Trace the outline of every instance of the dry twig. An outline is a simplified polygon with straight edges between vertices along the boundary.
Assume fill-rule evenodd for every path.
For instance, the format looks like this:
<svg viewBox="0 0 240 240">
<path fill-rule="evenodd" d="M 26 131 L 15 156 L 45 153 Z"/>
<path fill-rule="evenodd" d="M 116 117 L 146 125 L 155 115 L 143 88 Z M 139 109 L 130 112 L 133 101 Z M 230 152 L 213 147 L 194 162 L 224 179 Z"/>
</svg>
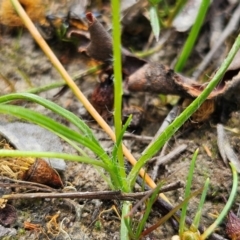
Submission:
<svg viewBox="0 0 240 240">
<path fill-rule="evenodd" d="M 223 44 L 227 37 L 232 34 L 235 29 L 236 31 L 236 28 L 240 20 L 240 3 L 239 5 L 233 14 L 228 24 L 225 28 L 221 35 L 218 39 L 218 41 L 216 41 L 214 46 L 210 51 L 204 58 L 202 62 L 197 68 L 197 70 L 193 73 L 193 77 L 197 79 L 198 78 L 209 63 L 214 55 L 222 44 Z"/>
<path fill-rule="evenodd" d="M 25 193 L 19 194 L 3 195 L 2 198 L 5 199 L 18 199 L 39 198 L 72 198 L 91 199 L 95 199 L 112 200 L 114 199 L 119 200 L 126 200 L 131 201 L 144 197 L 147 193 L 148 195 L 149 191 L 145 192 L 133 193 L 123 193 L 119 191 L 99 191 L 95 192 L 79 192 L 61 193 L 57 192 L 47 193 Z M 178 182 L 164 186 L 160 189 L 160 192 L 165 192 L 170 191 L 174 189 L 181 188 L 182 186 L 181 182 Z"/>
</svg>

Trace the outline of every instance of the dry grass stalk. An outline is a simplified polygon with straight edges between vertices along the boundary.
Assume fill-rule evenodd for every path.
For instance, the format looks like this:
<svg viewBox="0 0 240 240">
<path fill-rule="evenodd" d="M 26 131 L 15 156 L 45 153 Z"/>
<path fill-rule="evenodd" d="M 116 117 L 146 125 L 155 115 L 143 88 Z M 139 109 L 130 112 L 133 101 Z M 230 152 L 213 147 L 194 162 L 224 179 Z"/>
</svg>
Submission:
<svg viewBox="0 0 240 240">
<path fill-rule="evenodd" d="M 27 157 L 1 157 L 0 160 L 0 175 L 3 176 L 8 177 L 12 179 L 21 179 L 21 178 L 26 171 L 28 170 L 35 161 L 35 158 Z M 0 148 L 2 149 L 11 150 L 15 150 L 4 140 L 0 142 Z"/>
</svg>

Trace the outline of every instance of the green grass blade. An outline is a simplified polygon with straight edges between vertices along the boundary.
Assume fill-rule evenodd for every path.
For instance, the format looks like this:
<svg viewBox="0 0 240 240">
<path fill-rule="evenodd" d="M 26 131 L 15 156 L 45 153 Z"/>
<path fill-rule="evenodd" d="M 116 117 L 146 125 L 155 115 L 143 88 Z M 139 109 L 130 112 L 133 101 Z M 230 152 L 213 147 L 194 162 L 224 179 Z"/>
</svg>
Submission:
<svg viewBox="0 0 240 240">
<path fill-rule="evenodd" d="M 192 198 L 196 196 L 202 192 L 202 189 L 198 189 L 200 190 L 195 191 L 187 198 L 183 200 L 180 204 L 173 208 L 170 212 L 160 219 L 157 223 L 150 227 L 145 230 L 144 231 L 141 235 L 143 237 L 145 236 L 157 228 L 164 223 L 180 209 L 183 205 L 184 204 L 190 200 Z"/>
<path fill-rule="evenodd" d="M 164 183 L 161 183 L 157 185 L 147 203 L 147 206 L 144 214 L 142 219 L 141 219 L 139 224 L 138 225 L 136 233 L 137 239 L 139 239 L 143 230 L 148 219 L 150 213 L 152 209 L 152 207 L 158 196 L 159 191 L 163 184 Z"/>
<path fill-rule="evenodd" d="M 236 196 L 238 188 L 238 174 L 236 170 L 236 169 L 232 163 L 230 163 L 231 169 L 232 167 L 233 180 L 233 184 L 231 192 L 228 200 L 225 206 L 220 214 L 213 224 L 205 230 L 203 234 L 201 235 L 201 239 L 203 240 L 210 236 L 217 227 L 223 220 L 231 208 L 232 205 Z"/>
<path fill-rule="evenodd" d="M 29 151 L 9 150 L 0 150 L 0 156 L 3 157 L 7 156 L 8 157 L 29 157 L 56 158 L 63 159 L 71 161 L 85 163 L 94 165 L 100 167 L 105 168 L 103 169 L 108 170 L 108 166 L 101 161 L 96 160 L 88 157 L 84 157 L 75 155 L 62 153 L 54 152 L 47 152 Z"/>
<path fill-rule="evenodd" d="M 154 156 L 161 148 L 173 135 L 185 122 L 201 105 L 219 82 L 221 81 L 223 75 L 232 61 L 234 57 L 240 48 L 240 35 L 238 35 L 228 55 L 217 72 L 212 79 L 208 85 L 200 95 L 172 122 L 151 146 L 147 150 L 139 159 L 135 166 L 134 166 L 129 174 L 128 179 L 131 186 L 134 186 L 136 178 L 140 170 L 152 156 Z"/>
<path fill-rule="evenodd" d="M 96 144 L 100 146 L 99 142 L 97 140 L 93 134 L 90 128 L 78 117 L 69 111 L 48 100 L 45 99 L 33 94 L 27 93 L 15 93 L 6 95 L 0 97 L 0 103 L 6 103 L 10 101 L 17 100 L 21 99 L 31 101 L 37 103 L 54 112 L 65 118 L 70 122 L 76 126 L 81 132 L 89 138 Z"/>
<path fill-rule="evenodd" d="M 190 230 L 194 231 L 195 232 L 197 231 L 200 223 L 202 211 L 203 207 L 206 197 L 209 185 L 209 180 L 210 182 L 209 178 L 207 178 L 204 185 L 203 192 L 201 196 L 201 199 L 199 204 L 198 209 L 192 224 L 190 228 Z"/>
<path fill-rule="evenodd" d="M 0 105 L 0 113 L 9 114 L 13 115 L 13 116 L 27 120 L 43 127 L 51 131 L 60 136 L 63 136 L 84 146 L 88 148 L 98 155 L 103 160 L 107 160 L 106 156 L 107 156 L 104 150 L 96 144 L 89 138 L 78 133 L 55 121 L 50 118 L 43 115 L 32 110 L 27 109 L 22 107 L 9 105 L 2 105 L 4 104 Z"/>
<path fill-rule="evenodd" d="M 129 231 L 128 231 L 130 224 L 131 219 L 128 217 L 126 218 L 123 216 L 127 215 L 130 210 L 132 203 L 128 201 L 124 201 L 123 203 L 122 210 L 121 221 L 120 238 L 122 240 L 130 240 L 129 235 Z"/>
<path fill-rule="evenodd" d="M 123 136 L 132 119 L 132 116 L 130 115 L 123 127 L 113 148 L 112 154 L 112 158 L 114 163 L 115 169 L 115 173 L 119 175 L 119 179 L 121 179 L 122 183 L 122 191 L 127 192 L 131 191 L 130 190 L 129 185 L 126 178 L 126 174 L 124 161 L 119 160 L 118 157 L 118 150 L 122 143 Z"/>
<path fill-rule="evenodd" d="M 175 66 L 174 69 L 176 72 L 180 72 L 183 68 L 191 52 L 199 33 L 201 27 L 203 22 L 204 22 L 205 16 L 209 7 L 211 3 L 211 1 L 209 0 L 202 0 L 201 6 L 200 6 L 198 14 L 195 22 L 185 43 L 182 51 L 179 57 L 178 58 Z"/>
<path fill-rule="evenodd" d="M 157 42 L 159 40 L 160 30 L 160 23 L 158 15 L 158 9 L 157 5 L 152 5 L 149 10 L 150 22 L 152 29 L 154 35 Z"/>
<path fill-rule="evenodd" d="M 66 83 L 66 82 L 61 81 L 57 81 L 57 82 L 52 83 L 42 86 L 29 89 L 23 92 L 29 93 L 36 94 L 54 89 L 68 85 Z M 73 76 L 72 78 L 75 82 L 76 81 L 88 75 L 94 74 L 98 70 L 100 70 L 102 66 L 100 65 L 96 65 L 98 66 L 95 66 L 83 71 L 80 71 Z"/>
<path fill-rule="evenodd" d="M 63 136 L 68 139 L 76 142 L 90 149 L 108 166 L 108 170 L 112 180 L 113 184 L 116 189 L 122 189 L 122 184 L 121 186 L 122 181 L 119 177 L 119 174 L 116 174 L 114 170 L 114 166 L 111 159 L 109 157 L 102 147 L 96 144 L 87 136 L 82 135 L 55 121 L 50 118 L 43 115 L 32 110 L 27 109 L 22 107 L 9 105 L 0 104 L 0 113 L 10 114 L 16 117 L 21 118 L 34 123 L 45 128 L 61 137 Z"/>
<path fill-rule="evenodd" d="M 193 176 L 195 165 L 195 164 L 197 157 L 199 149 L 197 149 L 194 153 L 190 166 L 190 167 L 187 178 L 187 182 L 185 190 L 185 194 L 184 199 L 188 198 L 190 196 L 191 192 L 191 188 Z M 183 204 L 181 214 L 179 226 L 179 235 L 181 239 L 184 231 L 185 222 L 187 211 L 188 202 L 187 202 Z"/>
<path fill-rule="evenodd" d="M 127 129 L 132 119 L 132 115 L 130 115 L 127 120 L 123 127 L 117 140 L 113 148 L 112 155 L 113 158 L 116 159 L 117 159 L 117 151 L 122 141 L 123 136 Z"/>
</svg>

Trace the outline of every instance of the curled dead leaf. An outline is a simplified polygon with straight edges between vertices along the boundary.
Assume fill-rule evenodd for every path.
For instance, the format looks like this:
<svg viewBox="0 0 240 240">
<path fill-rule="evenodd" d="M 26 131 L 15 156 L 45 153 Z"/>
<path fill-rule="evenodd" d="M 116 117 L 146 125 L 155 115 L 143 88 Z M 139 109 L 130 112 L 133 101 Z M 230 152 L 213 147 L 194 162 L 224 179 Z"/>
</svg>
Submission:
<svg viewBox="0 0 240 240">
<path fill-rule="evenodd" d="M 111 62 L 112 60 L 112 41 L 111 37 L 108 32 L 104 29 L 103 25 L 94 17 L 92 13 L 88 12 L 90 13 L 85 14 L 88 22 L 88 28 L 90 35 L 91 40 L 89 44 L 86 48 L 80 47 L 79 50 L 81 52 L 86 52 L 87 55 L 96 60 L 104 62 Z"/>
<path fill-rule="evenodd" d="M 112 39 L 110 35 L 103 26 L 94 16 L 92 13 L 89 12 L 85 15 L 88 22 L 88 30 L 90 34 L 90 43 L 85 47 L 86 42 L 82 43 L 81 41 L 81 47 L 77 50 L 80 52 L 86 52 L 87 55 L 95 60 L 110 64 L 111 66 L 113 58 L 112 43 Z M 128 76 L 144 65 L 146 61 L 137 57 L 136 57 L 127 50 L 122 48 L 122 58 L 123 70 L 124 74 Z M 80 39 L 84 38 L 86 39 L 89 37 L 84 33 L 76 29 L 71 29 L 68 33 L 68 37 L 75 36 Z"/>
<path fill-rule="evenodd" d="M 41 159 L 35 159 L 30 157 L 26 158 L 22 157 L 4 157 L 0 158 L 0 175 L 15 179 L 19 179 L 27 181 L 30 181 L 47 185 L 55 188 L 59 188 L 63 187 L 63 184 L 61 179 L 59 175 L 56 170 L 51 167 L 45 160 Z M 0 146 L 3 145 L 2 147 L 5 149 L 13 149 L 9 144 L 2 142 Z"/>
<path fill-rule="evenodd" d="M 178 95 L 184 98 L 193 99 L 197 98 L 200 95 L 207 85 L 208 84 L 202 84 L 174 72 L 173 70 L 166 66 L 158 63 L 147 63 L 132 74 L 128 77 L 127 82 L 127 90 L 135 92 L 149 92 L 161 94 L 171 94 Z M 223 78 L 220 84 L 212 91 L 208 97 L 208 102 L 204 105 L 202 109 L 198 111 L 199 115 L 201 110 L 203 114 L 202 116 L 197 116 L 198 121 L 204 121 L 210 117 L 213 113 L 218 112 L 218 119 L 221 123 L 227 120 L 230 113 L 240 108 L 240 95 L 235 93 L 240 91 L 240 72 L 236 75 L 229 77 L 228 71 Z"/>
</svg>

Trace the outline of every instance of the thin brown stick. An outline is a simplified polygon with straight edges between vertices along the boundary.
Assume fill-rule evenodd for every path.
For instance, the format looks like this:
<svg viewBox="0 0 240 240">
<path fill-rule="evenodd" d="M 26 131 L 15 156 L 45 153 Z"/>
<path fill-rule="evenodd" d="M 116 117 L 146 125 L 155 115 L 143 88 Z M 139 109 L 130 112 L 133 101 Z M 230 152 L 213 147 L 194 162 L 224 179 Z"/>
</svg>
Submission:
<svg viewBox="0 0 240 240">
<path fill-rule="evenodd" d="M 187 145 L 186 144 L 182 144 L 178 146 L 169 153 L 166 155 L 165 156 L 155 157 L 151 159 L 151 162 L 156 161 L 155 164 L 157 166 L 166 164 L 172 159 L 183 152 L 187 147 Z"/>
<path fill-rule="evenodd" d="M 182 153 L 182 152 L 186 150 L 187 146 L 186 144 L 181 144 L 174 149 L 168 154 L 167 155 L 154 158 L 150 161 L 152 161 L 156 160 L 152 173 L 152 178 L 155 179 L 156 179 L 158 171 L 160 165 L 164 165 L 168 163 L 174 158 L 178 155 Z"/>
<path fill-rule="evenodd" d="M 225 28 L 221 35 L 216 42 L 214 46 L 204 58 L 204 59 L 201 64 L 197 67 L 197 70 L 193 73 L 193 77 L 197 79 L 209 63 L 214 55 L 222 44 L 223 44 L 226 39 L 229 35 L 233 33 L 234 29 L 235 31 L 240 20 L 240 4 L 236 9 L 231 18 L 228 24 Z"/>
<path fill-rule="evenodd" d="M 88 199 L 92 199 L 113 200 L 125 200 L 132 201 L 136 199 L 140 199 L 152 192 L 152 190 L 150 190 L 145 192 L 131 193 L 123 193 L 119 191 L 108 191 L 86 192 L 77 192 L 61 193 L 57 192 L 47 193 L 28 193 L 5 195 L 2 196 L 3 199 L 14 199 L 45 198 L 73 198 Z M 182 183 L 179 180 L 178 182 L 162 187 L 159 192 L 165 192 L 173 190 L 179 188 L 183 187 Z"/>
<path fill-rule="evenodd" d="M 239 159 L 237 155 L 234 151 L 230 144 L 224 129 L 223 125 L 219 123 L 218 125 L 217 123 L 217 142 L 219 151 L 222 158 L 225 164 L 228 165 L 228 160 L 232 163 L 233 163 L 239 174 L 240 170 L 240 166 Z"/>
<path fill-rule="evenodd" d="M 21 180 L 13 179 L 6 177 L 0 177 L 0 181 L 3 181 L 1 182 L 0 183 L 0 187 L 17 187 L 21 188 L 32 189 L 37 191 L 41 190 L 45 192 L 53 192 L 57 190 L 48 186 L 38 183 L 26 181 Z M 2 182 L 5 181 L 7 182 Z M 11 182 L 13 183 L 10 183 Z"/>
<path fill-rule="evenodd" d="M 149 136 L 140 135 L 136 135 L 131 133 L 125 133 L 123 137 L 124 137 L 124 139 L 128 138 L 133 139 L 137 141 L 145 142 L 149 142 L 152 141 L 153 137 Z"/>
<path fill-rule="evenodd" d="M 24 189 L 37 191 L 40 192 L 38 191 L 44 192 L 42 191 L 47 192 L 53 192 L 47 188 L 43 188 L 34 186 L 20 185 L 16 183 L 0 183 L 0 187 L 7 188 L 5 187 L 10 188 L 15 188 Z"/>
<path fill-rule="evenodd" d="M 156 140 L 169 125 L 172 121 L 176 118 L 180 111 L 180 107 L 177 105 L 172 108 L 172 109 L 168 114 L 161 125 L 159 129 L 155 135 L 152 139 L 148 146 L 145 149 L 142 154 L 144 154 L 147 150 Z"/>
</svg>

